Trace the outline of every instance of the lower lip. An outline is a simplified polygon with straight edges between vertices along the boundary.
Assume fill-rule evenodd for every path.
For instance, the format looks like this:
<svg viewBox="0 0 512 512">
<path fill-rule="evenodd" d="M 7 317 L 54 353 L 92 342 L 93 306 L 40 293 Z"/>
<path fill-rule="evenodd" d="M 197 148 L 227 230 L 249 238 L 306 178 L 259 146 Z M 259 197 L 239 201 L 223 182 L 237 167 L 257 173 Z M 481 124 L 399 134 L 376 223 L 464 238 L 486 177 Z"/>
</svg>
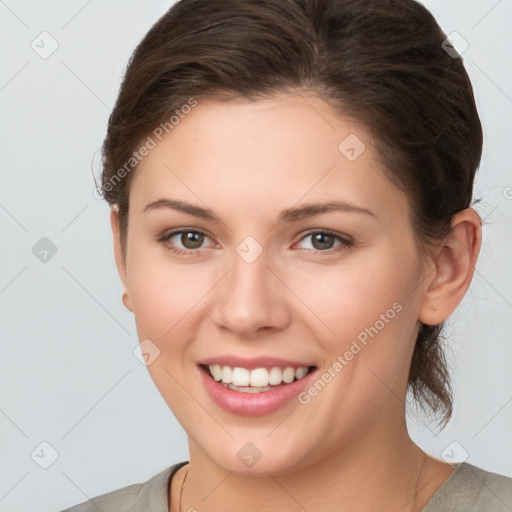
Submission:
<svg viewBox="0 0 512 512">
<path fill-rule="evenodd" d="M 213 379 L 207 370 L 201 367 L 198 367 L 199 372 L 208 393 L 215 403 L 224 410 L 228 412 L 244 416 L 261 416 L 273 413 L 285 405 L 296 396 L 308 385 L 315 373 L 316 369 L 311 370 L 305 377 L 288 384 L 277 387 L 273 390 L 257 393 L 246 393 L 233 390 L 226 388 L 221 384 Z"/>
</svg>

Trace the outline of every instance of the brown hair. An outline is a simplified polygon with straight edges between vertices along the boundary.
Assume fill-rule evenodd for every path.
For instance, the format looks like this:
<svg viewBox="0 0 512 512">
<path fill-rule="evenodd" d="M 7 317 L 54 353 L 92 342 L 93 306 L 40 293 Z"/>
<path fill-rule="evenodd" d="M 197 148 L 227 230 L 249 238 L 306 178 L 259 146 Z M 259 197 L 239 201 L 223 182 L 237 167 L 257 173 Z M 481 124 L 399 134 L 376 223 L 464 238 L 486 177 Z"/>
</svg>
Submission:
<svg viewBox="0 0 512 512">
<path fill-rule="evenodd" d="M 427 9 L 413 0 L 181 0 L 159 19 L 136 48 L 127 67 L 115 107 L 110 117 L 103 147 L 102 193 L 109 203 L 118 205 L 123 251 L 127 234 L 130 183 L 140 157 L 138 147 L 155 139 L 159 125 L 169 132 L 190 103 L 205 98 L 253 100 L 277 92 L 299 90 L 312 91 L 343 114 L 356 120 L 372 134 L 376 152 L 390 180 L 408 196 L 412 209 L 411 220 L 420 248 L 444 237 L 450 230 L 452 216 L 471 205 L 474 176 L 480 162 L 482 147 L 482 131 L 471 84 L 460 57 L 444 50 L 445 34 Z M 441 415 L 444 426 L 451 416 L 453 404 L 448 372 L 441 344 L 442 325 L 421 324 L 416 342 L 409 375 L 409 388 L 421 406 Z"/>
</svg>

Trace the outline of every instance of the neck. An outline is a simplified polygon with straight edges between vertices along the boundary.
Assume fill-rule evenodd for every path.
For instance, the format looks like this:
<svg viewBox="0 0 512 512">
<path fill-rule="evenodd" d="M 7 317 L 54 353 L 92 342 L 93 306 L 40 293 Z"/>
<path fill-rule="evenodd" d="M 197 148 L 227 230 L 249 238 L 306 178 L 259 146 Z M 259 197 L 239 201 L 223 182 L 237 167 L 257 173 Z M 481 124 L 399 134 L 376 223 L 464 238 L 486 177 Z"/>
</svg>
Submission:
<svg viewBox="0 0 512 512">
<path fill-rule="evenodd" d="M 263 510 L 276 510 L 328 512 L 335 510 L 342 512 L 359 512 L 382 509 L 416 512 L 422 509 L 445 480 L 453 473 L 453 469 L 440 461 L 428 456 L 416 446 L 406 433 L 406 438 L 401 437 L 377 443 L 369 443 L 366 437 L 364 449 L 354 446 L 329 455 L 302 469 L 281 475 L 277 474 L 266 477 L 256 477 L 227 471 L 217 465 L 194 443 L 190 441 L 190 464 L 180 470 L 180 479 L 173 478 L 171 493 L 171 512 L 178 511 L 180 488 L 187 470 L 188 475 L 182 498 L 181 511 L 208 509 L 209 512 L 227 512 L 238 510 L 253 512 Z"/>
</svg>

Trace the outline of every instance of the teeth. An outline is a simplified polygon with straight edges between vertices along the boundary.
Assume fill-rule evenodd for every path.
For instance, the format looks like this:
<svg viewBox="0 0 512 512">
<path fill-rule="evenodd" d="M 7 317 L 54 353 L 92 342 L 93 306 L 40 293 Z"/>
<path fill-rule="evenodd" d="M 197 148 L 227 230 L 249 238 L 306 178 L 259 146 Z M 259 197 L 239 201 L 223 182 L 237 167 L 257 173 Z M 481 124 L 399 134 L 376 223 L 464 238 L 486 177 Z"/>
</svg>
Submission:
<svg viewBox="0 0 512 512">
<path fill-rule="evenodd" d="M 244 368 L 236 367 L 232 370 L 231 384 L 238 386 L 248 386 L 250 379 L 250 371 Z"/>
<path fill-rule="evenodd" d="M 221 382 L 222 385 L 227 388 L 233 390 L 241 392 L 250 393 L 254 394 L 255 393 L 259 393 L 263 392 L 270 391 L 272 388 L 268 386 L 262 387 L 253 387 L 249 386 L 245 387 L 241 386 L 237 386 L 232 384 L 226 384 Z"/>
<path fill-rule="evenodd" d="M 228 384 L 232 382 L 232 368 L 228 366 L 223 366 L 222 369 L 221 378 L 222 382 L 226 383 Z"/>
<path fill-rule="evenodd" d="M 308 368 L 306 367 L 300 367 L 295 370 L 295 378 L 299 379 L 305 376 L 308 372 Z"/>
<path fill-rule="evenodd" d="M 282 374 L 283 381 L 286 383 L 290 383 L 294 381 L 295 377 L 295 369 L 293 368 L 288 367 L 287 369 L 286 367 Z"/>
<path fill-rule="evenodd" d="M 222 376 L 222 369 L 220 365 L 210 365 L 210 367 L 209 368 L 212 375 L 216 381 L 217 381 L 221 380 Z"/>
<path fill-rule="evenodd" d="M 273 367 L 269 369 L 263 368 L 258 368 L 251 370 L 239 367 L 222 366 L 217 364 L 213 365 L 209 365 L 209 370 L 214 380 L 219 381 L 229 386 L 231 389 L 238 388 L 237 390 L 248 392 L 256 392 L 270 390 L 269 385 L 274 386 L 284 383 L 289 383 L 302 378 L 309 372 L 309 368 L 304 366 L 296 368 L 290 367 L 283 368 Z"/>
<path fill-rule="evenodd" d="M 255 387 L 263 387 L 268 386 L 269 380 L 269 376 L 267 370 L 263 368 L 259 368 L 251 371 L 250 374 L 250 380 L 249 385 Z"/>
<path fill-rule="evenodd" d="M 268 383 L 272 385 L 277 385 L 281 383 L 282 381 L 282 373 L 281 369 L 277 367 L 272 367 L 268 375 Z"/>
</svg>

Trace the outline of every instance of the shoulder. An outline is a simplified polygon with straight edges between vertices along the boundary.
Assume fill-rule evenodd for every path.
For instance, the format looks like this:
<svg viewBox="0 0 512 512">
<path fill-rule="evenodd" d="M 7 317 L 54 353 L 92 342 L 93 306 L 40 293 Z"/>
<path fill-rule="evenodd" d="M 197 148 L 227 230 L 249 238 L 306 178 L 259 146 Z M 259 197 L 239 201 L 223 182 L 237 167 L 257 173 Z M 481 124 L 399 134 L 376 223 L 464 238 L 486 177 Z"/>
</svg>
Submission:
<svg viewBox="0 0 512 512">
<path fill-rule="evenodd" d="M 98 512 L 99 509 L 103 512 L 140 512 L 148 510 L 156 512 L 168 512 L 168 487 L 169 481 L 175 472 L 187 462 L 182 462 L 169 467 L 155 475 L 146 482 L 134 484 L 103 494 L 67 509 L 61 512 Z"/>
<path fill-rule="evenodd" d="M 98 496 L 87 501 L 76 505 L 61 512 L 96 512 L 100 510 L 103 512 L 117 512 L 123 510 L 128 510 L 136 501 L 141 489 L 146 484 L 133 484 Z"/>
<path fill-rule="evenodd" d="M 512 509 L 512 478 L 491 472 L 467 463 L 461 463 L 452 474 L 443 484 L 422 512 L 434 512 L 443 511 L 448 509 L 454 512 L 495 512 Z"/>
</svg>

